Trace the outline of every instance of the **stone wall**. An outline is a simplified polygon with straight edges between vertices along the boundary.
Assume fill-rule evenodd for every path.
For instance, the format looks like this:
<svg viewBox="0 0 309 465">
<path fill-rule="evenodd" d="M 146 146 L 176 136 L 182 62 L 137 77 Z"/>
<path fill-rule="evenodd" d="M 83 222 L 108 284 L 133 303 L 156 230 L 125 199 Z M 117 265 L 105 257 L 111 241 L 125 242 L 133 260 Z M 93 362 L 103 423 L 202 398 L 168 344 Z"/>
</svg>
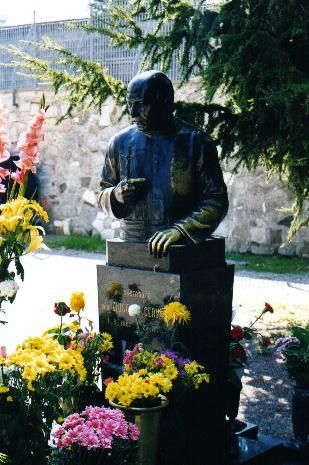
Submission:
<svg viewBox="0 0 309 465">
<path fill-rule="evenodd" d="M 40 199 L 50 215 L 50 231 L 58 233 L 98 234 L 105 238 L 117 237 L 119 233 L 119 221 L 105 216 L 96 206 L 96 196 L 107 144 L 112 135 L 128 124 L 127 117 L 120 120 L 121 110 L 114 105 L 112 100 L 107 100 L 100 115 L 93 111 L 79 114 L 71 120 L 67 120 L 56 126 L 57 118 L 63 114 L 65 108 L 62 96 L 55 97 L 48 90 L 45 94 L 47 103 L 51 105 L 47 113 L 47 120 L 45 128 L 46 138 L 41 147 L 41 162 L 37 173 L 40 185 Z M 229 191 L 230 207 L 228 215 L 216 232 L 227 237 L 227 250 L 262 254 L 277 253 L 287 255 L 309 256 L 309 248 L 308 231 L 301 231 L 294 242 L 287 246 L 281 246 L 285 241 L 290 219 L 288 214 L 278 210 L 283 207 L 290 207 L 292 202 L 291 194 L 283 188 L 275 177 L 266 183 L 264 170 L 260 168 L 254 173 L 250 174 L 244 169 L 237 175 L 231 173 L 228 167 L 223 166 L 224 174 Z M 15 149 L 18 136 L 24 130 L 31 116 L 36 112 L 41 95 L 40 91 L 18 91 L 16 98 L 17 106 L 13 106 L 12 94 L 8 92 L 0 92 L 0 102 L 8 109 L 9 131 L 12 153 Z M 177 91 L 176 96 L 189 101 L 198 100 L 197 87 L 199 83 L 192 81 L 190 85 Z"/>
</svg>

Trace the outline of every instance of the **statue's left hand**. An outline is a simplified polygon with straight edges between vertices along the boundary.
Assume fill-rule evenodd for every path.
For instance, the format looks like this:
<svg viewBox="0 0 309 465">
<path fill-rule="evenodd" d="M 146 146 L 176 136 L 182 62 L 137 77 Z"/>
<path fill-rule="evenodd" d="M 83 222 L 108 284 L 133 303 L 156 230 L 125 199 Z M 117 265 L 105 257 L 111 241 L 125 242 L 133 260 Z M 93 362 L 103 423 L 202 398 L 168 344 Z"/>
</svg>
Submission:
<svg viewBox="0 0 309 465">
<path fill-rule="evenodd" d="M 148 241 L 149 254 L 153 254 L 157 258 L 161 257 L 167 253 L 169 246 L 179 241 L 182 236 L 180 232 L 177 229 L 171 228 L 160 232 L 156 232 Z"/>
</svg>

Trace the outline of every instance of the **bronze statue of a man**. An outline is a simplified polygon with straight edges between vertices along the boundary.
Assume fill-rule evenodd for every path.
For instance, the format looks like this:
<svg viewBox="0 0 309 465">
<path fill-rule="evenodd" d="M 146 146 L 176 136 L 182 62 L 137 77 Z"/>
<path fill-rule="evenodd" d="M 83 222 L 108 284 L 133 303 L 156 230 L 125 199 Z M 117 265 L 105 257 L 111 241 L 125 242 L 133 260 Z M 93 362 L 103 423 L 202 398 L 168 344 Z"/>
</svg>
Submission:
<svg viewBox="0 0 309 465">
<path fill-rule="evenodd" d="M 137 75 L 129 83 L 127 96 L 129 111 L 135 123 L 116 134 L 110 141 L 103 168 L 99 204 L 106 213 L 121 220 L 121 238 L 133 242 L 148 241 L 150 252 L 159 257 L 166 253 L 170 245 L 187 242 L 197 244 L 206 239 L 217 227 L 228 211 L 227 191 L 219 164 L 215 144 L 207 134 L 173 117 L 174 93 L 172 83 L 164 73 L 156 71 L 148 71 Z"/>
</svg>

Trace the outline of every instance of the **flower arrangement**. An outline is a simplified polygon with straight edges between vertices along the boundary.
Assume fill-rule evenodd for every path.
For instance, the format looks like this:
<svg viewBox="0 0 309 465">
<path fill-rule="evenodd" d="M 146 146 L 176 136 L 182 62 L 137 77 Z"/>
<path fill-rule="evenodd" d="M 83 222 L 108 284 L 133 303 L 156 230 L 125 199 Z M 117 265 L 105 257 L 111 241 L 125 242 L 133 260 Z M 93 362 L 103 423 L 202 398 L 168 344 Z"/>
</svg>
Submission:
<svg viewBox="0 0 309 465">
<path fill-rule="evenodd" d="M 139 432 L 137 426 L 130 422 L 126 421 L 123 413 L 119 410 L 101 407 L 96 407 L 88 406 L 80 414 L 76 413 L 69 416 L 65 419 L 62 425 L 52 434 L 54 442 L 58 449 L 66 450 L 67 464 L 78 465 L 94 465 L 104 463 L 119 463 L 119 465 L 125 463 L 124 457 L 128 452 L 128 447 L 139 438 Z M 55 459 L 59 453 L 57 450 L 52 453 L 48 463 L 51 465 L 55 463 Z M 120 461 L 119 453 L 122 449 L 121 459 Z"/>
<path fill-rule="evenodd" d="M 65 399 L 73 397 L 76 390 L 86 377 L 86 372 L 81 351 L 66 349 L 49 335 L 39 337 L 29 337 L 11 354 L 6 357 L 0 357 L 1 372 L 0 389 L 0 440 L 1 450 L 9 456 L 13 463 L 20 463 L 20 458 L 24 464 L 45 463 L 45 459 L 48 449 L 48 442 L 53 422 L 59 417 L 63 415 L 60 399 Z"/>
<path fill-rule="evenodd" d="M 274 313 L 273 307 L 269 304 L 265 302 L 264 308 L 251 324 L 249 327 L 241 327 L 237 325 L 231 325 L 230 338 L 230 368 L 234 370 L 243 368 L 247 365 L 249 357 L 249 353 L 243 346 L 241 341 L 247 340 L 251 340 L 255 339 L 257 342 L 257 348 L 260 353 L 267 353 L 272 343 L 270 338 L 259 333 L 253 326 L 262 318 L 265 313 Z"/>
<path fill-rule="evenodd" d="M 86 378 L 86 370 L 84 366 L 84 360 L 81 351 L 70 349 L 72 348 L 65 349 L 58 341 L 46 336 L 40 337 L 28 337 L 13 353 L 9 355 L 4 364 L 8 367 L 12 367 L 19 373 L 21 378 L 26 381 L 28 390 L 35 391 L 35 387 L 45 375 L 57 372 L 63 372 L 63 378 L 73 376 L 77 376 L 81 382 Z"/>
<path fill-rule="evenodd" d="M 309 328 L 307 327 L 294 326 L 291 330 L 292 335 L 290 336 L 278 338 L 275 344 L 274 351 L 282 356 L 290 378 L 293 379 L 298 387 L 309 387 Z"/>
<path fill-rule="evenodd" d="M 60 316 L 60 326 L 48 330 L 48 333 L 58 340 L 59 343 L 64 347 L 81 353 L 83 357 L 86 374 L 84 384 L 95 388 L 101 373 L 101 367 L 113 346 L 112 336 L 108 332 L 97 333 L 93 331 L 93 322 L 80 314 L 86 308 L 86 301 L 84 293 L 79 291 L 75 291 L 71 293 L 70 302 L 70 307 L 64 302 L 55 303 L 53 312 Z M 63 318 L 66 315 L 77 319 L 68 324 L 64 324 Z M 82 325 L 85 320 L 89 327 Z"/>
<path fill-rule="evenodd" d="M 147 351 L 140 342 L 132 351 L 127 351 L 124 360 L 124 372 L 117 380 L 108 382 L 105 395 L 108 400 L 125 407 L 152 407 L 161 404 L 161 396 L 170 394 L 178 387 L 184 389 L 188 389 L 192 387 L 198 388 L 202 382 L 209 383 L 209 375 L 204 372 L 204 367 L 193 361 L 183 358 L 174 352 L 169 351 L 161 352 Z"/>
<path fill-rule="evenodd" d="M 44 138 L 43 127 L 46 109 L 44 95 L 37 113 L 29 124 L 26 131 L 19 138 L 17 146 L 20 152 L 18 161 L 14 162 L 18 169 L 14 173 L 1 166 L 1 163 L 6 162 L 9 158 L 7 133 L 5 129 L 6 123 L 4 111 L 0 108 L 0 194 L 7 193 L 7 202 L 0 206 L 0 306 L 5 301 L 13 302 L 18 290 L 18 285 L 15 280 L 16 273 L 23 281 L 24 271 L 19 257 L 38 249 L 47 248 L 43 243 L 42 235 L 45 229 L 37 225 L 38 220 L 48 221 L 48 216 L 44 209 L 34 200 L 24 198 L 29 171 L 36 173 L 36 165 L 39 161 L 39 144 Z M 14 263 L 16 271 L 9 270 L 9 264 Z M 11 184 L 10 189 L 6 186 Z"/>
</svg>

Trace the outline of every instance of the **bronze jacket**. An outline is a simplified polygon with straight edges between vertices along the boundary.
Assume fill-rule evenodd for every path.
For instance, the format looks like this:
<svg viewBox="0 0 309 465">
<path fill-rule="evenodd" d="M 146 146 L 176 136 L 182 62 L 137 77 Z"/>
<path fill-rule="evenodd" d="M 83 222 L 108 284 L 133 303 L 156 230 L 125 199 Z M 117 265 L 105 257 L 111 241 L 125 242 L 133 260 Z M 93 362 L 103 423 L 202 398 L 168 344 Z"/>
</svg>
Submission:
<svg viewBox="0 0 309 465">
<path fill-rule="evenodd" d="M 185 237 L 196 244 L 207 238 L 217 227 L 228 211 L 228 200 L 226 187 L 218 160 L 217 150 L 213 141 L 207 134 L 179 120 L 174 120 L 173 130 L 165 134 L 148 134 L 140 131 L 135 124 L 117 133 L 110 141 L 107 151 L 101 179 L 101 190 L 98 198 L 99 204 L 107 214 L 121 219 L 121 238 L 133 241 L 144 241 L 151 237 L 154 232 L 173 226 L 180 230 Z M 132 208 L 116 205 L 111 192 L 122 179 L 129 178 L 146 178 L 146 193 Z"/>
</svg>

